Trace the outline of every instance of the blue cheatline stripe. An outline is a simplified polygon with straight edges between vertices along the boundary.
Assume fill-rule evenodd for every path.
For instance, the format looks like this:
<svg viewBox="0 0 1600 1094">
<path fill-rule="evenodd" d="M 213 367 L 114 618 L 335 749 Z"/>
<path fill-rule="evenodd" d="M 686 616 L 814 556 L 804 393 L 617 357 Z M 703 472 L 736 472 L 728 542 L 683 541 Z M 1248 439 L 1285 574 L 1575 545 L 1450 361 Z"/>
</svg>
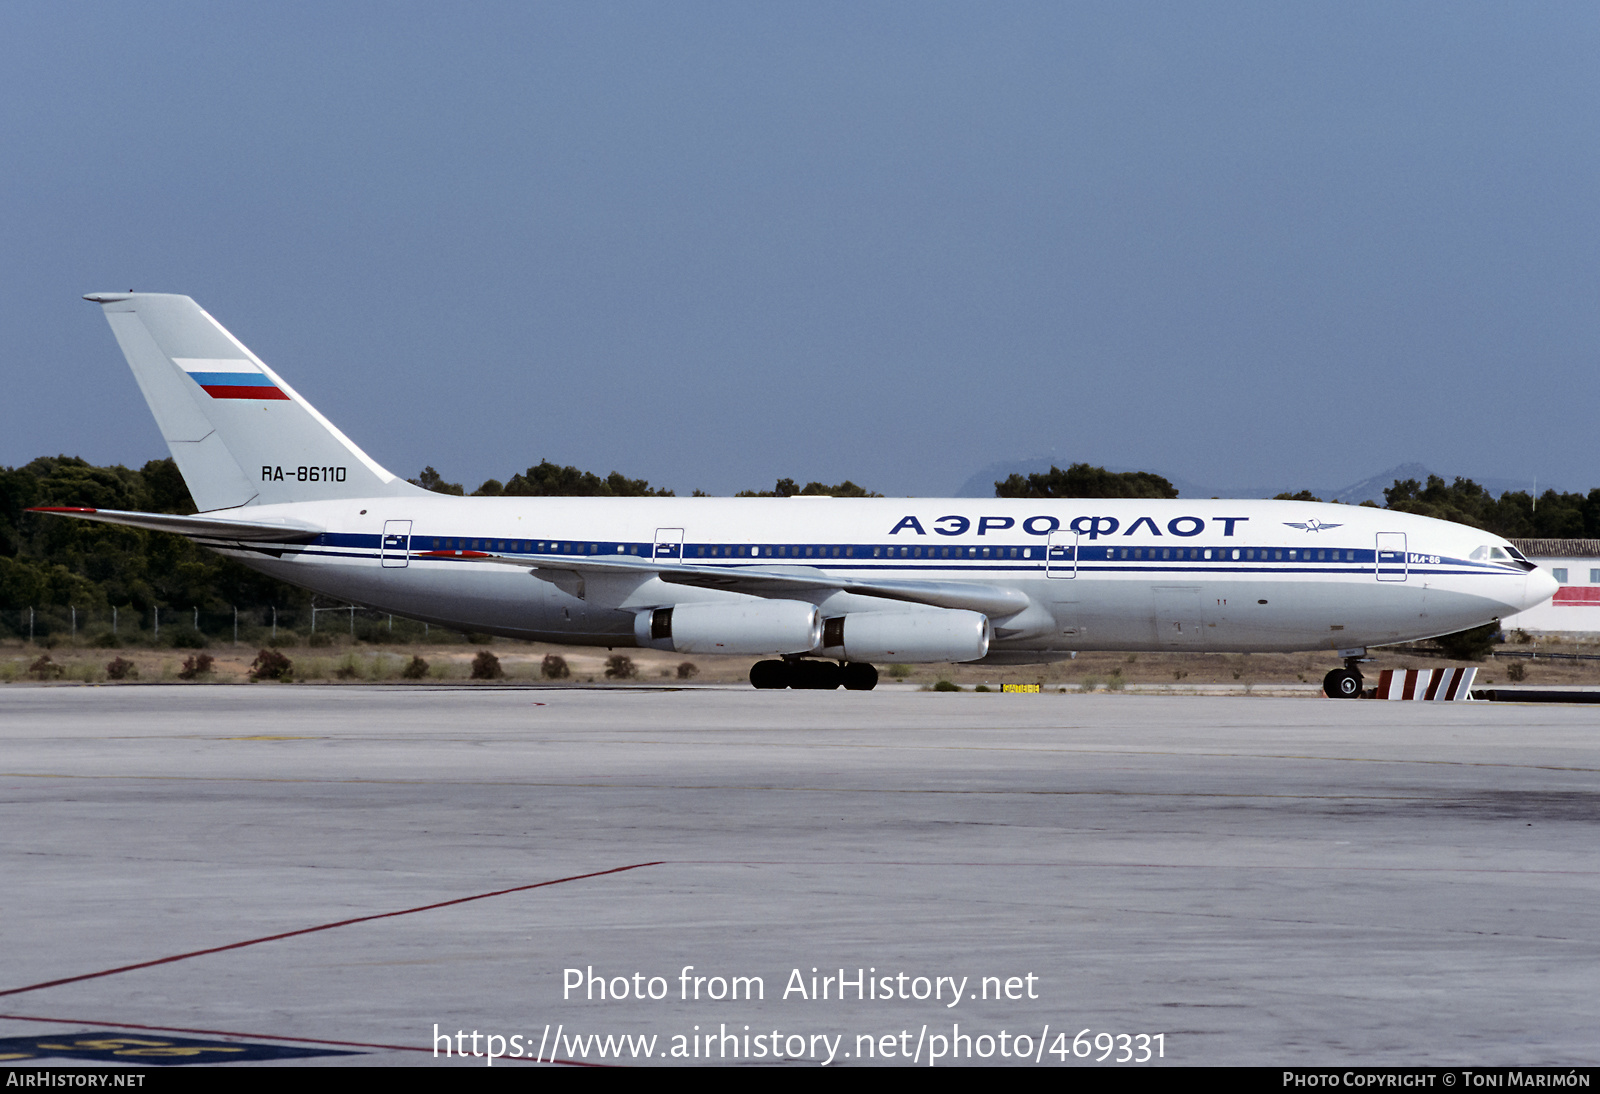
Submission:
<svg viewBox="0 0 1600 1094">
<path fill-rule="evenodd" d="M 1079 566 L 1077 574 L 1192 575 L 1196 576 L 1249 574 L 1262 576 L 1316 574 L 1372 578 L 1375 572 L 1369 568 L 1265 567 L 1221 566 L 1209 568 L 1195 567 L 1105 566 Z M 817 566 L 822 572 L 881 572 L 922 575 L 948 573 L 960 575 L 983 574 L 1029 574 L 1043 579 L 1045 573 L 1042 563 L 1033 566 L 984 564 L 980 559 L 976 565 L 950 566 L 947 560 L 924 560 L 920 563 L 909 560 L 904 564 L 862 564 Z M 377 560 L 386 556 L 370 551 L 355 552 L 288 548 L 283 554 L 322 557 L 345 560 Z M 1413 567 L 1407 572 L 1411 576 L 1495 576 L 1482 570 L 1426 569 Z M 409 557 L 412 562 L 456 562 L 450 558 L 431 559 L 413 554 Z M 746 564 L 724 566 L 731 573 L 760 567 Z M 530 566 L 541 559 L 529 557 Z"/>
<path fill-rule="evenodd" d="M 1078 549 L 1078 568 L 1139 571 L 1248 572 L 1348 572 L 1352 569 L 1369 569 L 1377 562 L 1419 573 L 1505 573 L 1505 566 L 1446 557 L 1429 564 L 1378 558 L 1378 551 L 1359 548 L 1195 547 L 1175 548 L 1094 546 Z M 826 564 L 849 568 L 881 568 L 889 559 L 901 564 L 946 563 L 963 568 L 995 568 L 996 564 L 1011 563 L 1024 570 L 1043 568 L 1047 548 L 1043 545 L 976 547 L 970 545 L 913 547 L 896 544 L 689 544 L 681 550 L 660 555 L 698 564 L 778 565 L 796 563 L 818 566 Z M 410 535 L 408 549 L 413 557 L 433 552 L 472 551 L 507 555 L 652 558 L 652 542 Z M 327 547 L 381 548 L 384 536 L 367 533 L 324 533 L 316 542 Z M 1048 561 L 1062 564 L 1074 561 L 1072 548 L 1063 548 Z M 1291 551 L 1301 556 L 1320 551 L 1345 558 L 1282 558 Z M 1156 550 L 1169 550 L 1179 557 L 1155 558 Z M 389 549 L 402 550 L 402 536 Z"/>
<path fill-rule="evenodd" d="M 1077 552 L 1078 568 L 1167 570 L 1277 572 L 1344 572 L 1383 563 L 1386 568 L 1405 566 L 1412 572 L 1505 573 L 1504 565 L 1445 557 L 1429 563 L 1403 562 L 1369 548 L 1291 548 L 1229 545 L 1206 547 L 1082 547 Z M 688 544 L 680 551 L 662 552 L 661 557 L 712 565 L 830 564 L 852 568 L 872 568 L 889 560 L 957 565 L 1017 563 L 1022 570 L 1043 567 L 1047 550 L 1060 550 L 1048 561 L 1062 564 L 1074 561 L 1073 549 L 1031 545 L 991 547 L 882 544 Z M 410 535 L 408 550 L 413 557 L 434 552 L 472 551 L 508 555 L 593 557 L 624 556 L 652 558 L 653 542 L 424 535 Z M 379 547 L 383 537 L 375 534 L 325 533 L 317 542 L 328 546 Z M 1174 557 L 1155 558 L 1157 550 L 1170 551 Z M 397 537 L 390 550 L 400 550 L 404 537 Z M 1307 558 L 1314 551 L 1335 557 Z M 1441 566 L 1458 568 L 1451 570 L 1428 569 Z M 1302 557 L 1284 558 L 1290 552 Z"/>
<path fill-rule="evenodd" d="M 839 545 L 840 555 L 831 554 L 834 545 L 808 545 L 818 552 L 808 557 L 802 553 L 807 545 L 757 545 L 761 555 L 713 553 L 726 549 L 748 551 L 751 545 L 690 544 L 685 561 L 695 565 L 721 566 L 733 571 L 796 561 L 824 570 L 914 573 L 953 571 L 962 574 L 1045 574 L 1044 547 L 1017 548 L 1035 553 L 1033 558 L 900 556 L 889 553 L 899 546 Z M 1077 560 L 1076 571 L 1081 574 L 1274 575 L 1305 574 L 1373 576 L 1376 551 L 1340 548 L 1338 552 L 1356 555 L 1354 561 L 1246 559 L 1098 559 L 1086 556 Z M 416 561 L 429 561 L 429 551 L 471 551 L 528 557 L 529 563 L 550 557 L 595 558 L 617 557 L 649 558 L 653 544 L 637 542 L 481 538 L 481 537 L 410 536 L 409 556 Z M 314 545 L 345 550 L 299 550 L 292 553 L 334 558 L 371 559 L 396 555 L 405 550 L 401 536 L 385 550 L 382 535 L 362 533 L 324 533 Z M 1443 557 L 1438 565 L 1408 564 L 1409 575 L 1454 576 L 1506 574 L 1504 567 Z M 1283 552 L 1288 548 L 1228 548 L 1211 548 L 1216 554 Z M 1120 554 L 1135 548 L 1093 548 L 1083 552 L 1107 550 Z M 1072 562 L 1070 557 L 1052 560 L 1054 564 Z M 453 561 L 447 554 L 432 561 Z M 1009 552 L 1010 547 L 989 549 Z M 766 553 L 786 549 L 788 553 Z"/>
</svg>

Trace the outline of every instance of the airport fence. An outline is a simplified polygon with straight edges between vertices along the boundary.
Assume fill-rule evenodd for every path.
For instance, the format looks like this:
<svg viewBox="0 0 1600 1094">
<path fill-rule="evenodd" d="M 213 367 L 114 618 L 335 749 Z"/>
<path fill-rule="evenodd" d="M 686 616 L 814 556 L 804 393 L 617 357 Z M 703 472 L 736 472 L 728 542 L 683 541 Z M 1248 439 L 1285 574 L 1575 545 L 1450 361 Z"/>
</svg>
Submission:
<svg viewBox="0 0 1600 1094">
<path fill-rule="evenodd" d="M 461 634 L 405 618 L 346 604 L 314 604 L 309 607 L 283 608 L 218 609 L 161 607 L 141 610 L 130 606 L 91 609 L 72 606 L 36 606 L 0 609 L 0 639 L 49 646 L 64 644 L 112 648 L 143 645 L 193 649 L 228 643 L 259 645 L 331 644 L 340 640 L 384 644 L 461 641 Z"/>
</svg>

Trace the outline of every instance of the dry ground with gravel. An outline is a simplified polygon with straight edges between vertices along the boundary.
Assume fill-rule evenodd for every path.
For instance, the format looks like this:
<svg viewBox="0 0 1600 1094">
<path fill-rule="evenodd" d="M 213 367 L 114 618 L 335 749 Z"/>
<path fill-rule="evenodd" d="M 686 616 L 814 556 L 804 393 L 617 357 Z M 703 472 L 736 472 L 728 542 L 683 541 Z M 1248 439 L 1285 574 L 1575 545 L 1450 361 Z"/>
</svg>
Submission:
<svg viewBox="0 0 1600 1094">
<path fill-rule="evenodd" d="M 482 683 L 660 685 L 741 683 L 756 657 L 691 656 L 636 649 L 605 650 L 496 639 L 478 643 L 370 645 L 341 638 L 326 646 L 289 645 L 279 650 L 293 662 L 292 680 L 302 683 L 472 683 L 472 663 L 482 650 L 491 652 L 505 675 Z M 882 681 L 929 686 L 943 679 L 962 686 L 1037 683 L 1083 690 L 1163 685 L 1176 690 L 1195 685 L 1224 685 L 1244 691 L 1320 683 L 1324 673 L 1340 664 L 1332 654 L 1141 653 L 1084 653 L 1070 661 L 1035 666 L 879 665 Z M 194 678 L 195 683 L 246 683 L 257 647 L 217 642 L 204 651 L 134 647 L 113 650 L 60 644 L 48 649 L 13 642 L 0 645 L 0 682 L 108 683 L 107 665 L 119 657 L 133 666 L 124 679 L 128 683 L 178 682 L 187 660 L 202 652 L 214 659 L 209 672 Z M 1520 664 L 1525 685 L 1600 685 L 1600 661 L 1547 660 L 1543 656 L 1555 652 L 1600 654 L 1600 644 L 1537 638 L 1531 643 L 1499 646 L 1500 654 L 1536 652 L 1535 660 L 1514 660 L 1502 655 L 1479 664 L 1479 685 L 1511 683 L 1510 666 Z M 1383 668 L 1422 668 L 1464 664 L 1411 651 L 1377 651 L 1363 672 L 1371 682 Z M 569 676 L 549 681 L 542 673 L 547 654 L 564 659 Z M 609 657 L 623 656 L 632 664 L 632 676 L 607 675 Z M 417 656 L 427 663 L 426 674 L 413 681 L 402 674 Z M 43 656 L 55 667 L 30 672 Z"/>
</svg>

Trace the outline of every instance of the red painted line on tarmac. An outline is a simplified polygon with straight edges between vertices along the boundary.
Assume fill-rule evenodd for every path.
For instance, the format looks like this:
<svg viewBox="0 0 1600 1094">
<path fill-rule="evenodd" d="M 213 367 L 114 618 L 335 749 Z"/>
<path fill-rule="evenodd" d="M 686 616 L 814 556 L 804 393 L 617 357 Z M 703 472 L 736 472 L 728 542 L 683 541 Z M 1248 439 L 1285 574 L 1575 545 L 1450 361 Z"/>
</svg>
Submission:
<svg viewBox="0 0 1600 1094">
<path fill-rule="evenodd" d="M 0 1013 L 0 1020 L 30 1021 L 158 1032 L 197 1034 L 207 1036 L 230 1037 L 273 1042 L 291 1042 L 335 1046 L 417 1052 L 436 1052 L 432 1049 L 411 1045 L 399 1045 L 249 1033 L 234 1031 L 115 1022 L 92 1019 L 62 1018 L 4 1013 Z M 615 1065 L 562 1058 L 539 1059 L 504 1056 L 497 1060 L 530 1063 L 539 1062 L 585 1067 L 610 1067 Z"/>
<path fill-rule="evenodd" d="M 943 868 L 952 866 L 1010 868 L 1111 869 L 1139 868 L 1185 870 L 1223 870 L 1414 873 L 1444 873 L 1497 874 L 1540 876 L 1596 876 L 1596 870 L 1571 870 L 1473 867 L 1469 866 L 1417 867 L 1374 867 L 1343 865 L 1306 865 L 1259 863 L 1237 864 L 1200 863 L 1171 863 L 1136 861 L 1017 861 L 837 860 L 667 860 L 659 864 L 676 865 L 802 866 L 857 867 L 900 866 Z"/>
<path fill-rule="evenodd" d="M 564 883 L 603 876 L 661 864 L 657 861 L 640 863 L 579 875 L 549 880 L 435 903 L 401 910 L 358 917 L 270 935 L 210 948 L 182 953 L 152 960 L 0 991 L 0 997 L 15 995 L 61 985 L 103 977 L 278 940 L 366 922 L 401 916 Z"/>
</svg>

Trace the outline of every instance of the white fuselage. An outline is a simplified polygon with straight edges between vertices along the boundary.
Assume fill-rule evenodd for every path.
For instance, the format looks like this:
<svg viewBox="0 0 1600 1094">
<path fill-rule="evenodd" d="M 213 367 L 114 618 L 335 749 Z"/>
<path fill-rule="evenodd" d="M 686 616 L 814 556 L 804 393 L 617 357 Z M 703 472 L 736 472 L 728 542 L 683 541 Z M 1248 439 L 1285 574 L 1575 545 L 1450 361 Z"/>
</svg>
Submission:
<svg viewBox="0 0 1600 1094">
<path fill-rule="evenodd" d="M 994 614 L 990 661 L 1047 661 L 1077 650 L 1344 651 L 1461 631 L 1540 603 L 1555 591 L 1549 575 L 1485 557 L 1480 548 L 1506 542 L 1473 528 L 1371 507 L 1269 501 L 734 498 L 468 498 L 403 495 L 249 508 L 255 518 L 292 517 L 330 530 L 313 543 L 217 548 L 265 573 L 315 591 L 446 627 L 567 644 L 633 646 L 638 613 L 661 607 L 751 601 L 748 594 L 669 583 L 652 574 L 585 571 L 584 562 L 616 558 L 876 580 L 966 582 L 1021 591 L 1027 604 Z M 939 609 L 825 588 L 806 596 L 825 615 Z M 528 567 L 504 563 L 527 556 Z"/>
</svg>

